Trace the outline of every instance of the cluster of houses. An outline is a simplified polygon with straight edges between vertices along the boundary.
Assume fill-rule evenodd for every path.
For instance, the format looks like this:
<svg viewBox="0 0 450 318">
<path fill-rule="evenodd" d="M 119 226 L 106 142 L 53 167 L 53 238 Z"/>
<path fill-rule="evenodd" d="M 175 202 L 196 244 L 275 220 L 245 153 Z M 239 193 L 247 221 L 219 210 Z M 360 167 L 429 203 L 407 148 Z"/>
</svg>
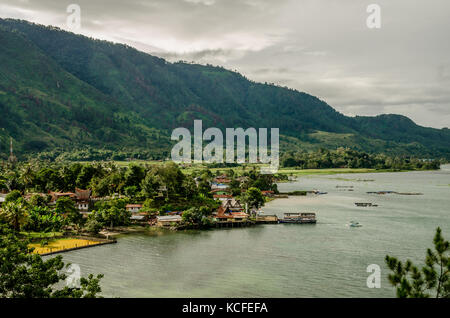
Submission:
<svg viewBox="0 0 450 318">
<path fill-rule="evenodd" d="M 221 201 L 221 206 L 212 215 L 213 220 L 217 223 L 244 223 L 248 221 L 250 215 L 257 211 L 249 211 L 248 207 L 242 205 L 240 201 L 233 196 L 230 187 L 231 180 L 225 175 L 215 177 L 211 185 L 211 191 L 214 199 Z M 55 205 L 58 199 L 65 197 L 70 198 L 80 213 L 87 217 L 96 201 L 108 198 L 100 198 L 92 197 L 92 191 L 89 189 L 82 189 L 76 188 L 74 192 L 48 192 L 51 197 L 50 201 L 50 205 Z M 131 220 L 137 223 L 144 222 L 152 225 L 156 225 L 162 227 L 170 227 L 182 221 L 181 217 L 182 212 L 169 212 L 165 215 L 150 219 L 147 213 L 141 211 L 143 206 L 142 204 L 127 204 L 126 209 L 131 215 Z M 273 196 L 273 191 L 263 191 L 262 194 L 266 196 Z M 241 183 L 245 182 L 247 177 L 240 177 L 235 179 Z M 4 202 L 6 194 L 0 194 L 0 205 Z M 25 198 L 29 198 L 34 194 L 27 194 Z M 43 196 L 47 196 L 47 194 L 39 194 Z"/>
</svg>

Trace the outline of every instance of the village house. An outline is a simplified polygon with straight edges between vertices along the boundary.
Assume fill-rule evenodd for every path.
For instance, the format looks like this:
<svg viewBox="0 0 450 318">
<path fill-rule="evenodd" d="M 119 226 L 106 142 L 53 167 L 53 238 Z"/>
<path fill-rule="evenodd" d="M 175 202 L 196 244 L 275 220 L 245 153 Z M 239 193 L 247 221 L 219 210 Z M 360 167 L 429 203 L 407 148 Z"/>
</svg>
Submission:
<svg viewBox="0 0 450 318">
<path fill-rule="evenodd" d="M 225 176 L 222 176 L 214 178 L 213 182 L 219 184 L 227 184 L 231 182 L 232 181 Z"/>
<path fill-rule="evenodd" d="M 230 199 L 229 199 L 221 204 L 227 209 L 232 212 L 240 212 L 244 211 L 244 209 L 239 200 L 234 198 Z"/>
<path fill-rule="evenodd" d="M 229 187 L 229 185 L 225 183 L 217 183 L 213 182 L 211 185 L 211 190 L 221 190 L 228 189 Z"/>
<path fill-rule="evenodd" d="M 169 227 L 174 226 L 182 221 L 182 219 L 180 215 L 169 215 L 167 216 L 157 216 L 157 226 L 164 227 Z"/>
<path fill-rule="evenodd" d="M 223 223 L 240 222 L 244 222 L 248 221 L 249 215 L 245 213 L 244 209 L 241 204 L 240 201 L 233 198 L 234 199 L 228 199 L 222 202 L 222 204 L 214 214 L 213 212 L 213 218 L 216 222 Z"/>
<path fill-rule="evenodd" d="M 222 201 L 222 202 L 232 198 L 232 195 L 226 194 L 214 194 L 213 197 L 214 199 Z"/>
<path fill-rule="evenodd" d="M 92 191 L 90 189 L 86 190 L 81 190 L 83 189 L 76 188 L 75 195 L 75 202 L 77 209 L 81 212 L 85 213 L 89 212 L 89 207 L 91 196 Z"/>
<path fill-rule="evenodd" d="M 89 207 L 91 200 L 91 195 L 92 191 L 90 189 L 86 190 L 76 188 L 75 193 L 71 192 L 49 192 L 51 199 L 50 203 L 51 205 L 55 205 L 58 199 L 62 198 L 63 197 L 67 197 L 73 200 L 74 202 L 75 207 L 82 213 L 88 213 L 89 211 Z"/>
<path fill-rule="evenodd" d="M 51 197 L 50 205 L 51 204 L 55 204 L 57 200 L 63 197 L 67 197 L 74 200 L 76 195 L 72 192 L 54 192 L 50 191 L 49 193 Z"/>
<path fill-rule="evenodd" d="M 126 208 L 127 211 L 132 213 L 133 214 L 139 213 L 142 208 L 142 204 L 127 204 L 125 208 Z"/>
<path fill-rule="evenodd" d="M 143 212 L 139 213 L 136 213 L 131 215 L 130 219 L 132 223 L 139 223 L 148 222 L 149 220 L 149 215 L 147 213 Z"/>
</svg>

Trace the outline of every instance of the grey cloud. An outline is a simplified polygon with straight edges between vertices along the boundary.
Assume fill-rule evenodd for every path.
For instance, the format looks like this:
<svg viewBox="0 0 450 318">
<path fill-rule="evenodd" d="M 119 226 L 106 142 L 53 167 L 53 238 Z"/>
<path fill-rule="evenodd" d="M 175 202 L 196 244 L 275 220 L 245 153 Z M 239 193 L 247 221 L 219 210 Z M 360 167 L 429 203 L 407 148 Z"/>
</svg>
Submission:
<svg viewBox="0 0 450 318">
<path fill-rule="evenodd" d="M 449 90 L 450 72 L 450 40 L 450 22 L 448 15 L 450 4 L 448 0 L 435 0 L 431 2 L 420 0 L 376 0 L 382 9 L 382 29 L 369 31 L 365 23 L 367 16 L 366 9 L 372 0 L 191 0 L 91 0 L 63 1 L 41 0 L 1 0 L 0 17 L 14 17 L 65 27 L 66 8 L 69 3 L 77 2 L 82 8 L 82 34 L 129 44 L 139 49 L 172 60 L 184 60 L 219 65 L 239 71 L 252 80 L 286 85 L 317 96 L 345 114 L 375 115 L 383 112 L 398 113 L 409 116 L 419 124 L 437 127 L 450 126 L 450 94 Z"/>
</svg>

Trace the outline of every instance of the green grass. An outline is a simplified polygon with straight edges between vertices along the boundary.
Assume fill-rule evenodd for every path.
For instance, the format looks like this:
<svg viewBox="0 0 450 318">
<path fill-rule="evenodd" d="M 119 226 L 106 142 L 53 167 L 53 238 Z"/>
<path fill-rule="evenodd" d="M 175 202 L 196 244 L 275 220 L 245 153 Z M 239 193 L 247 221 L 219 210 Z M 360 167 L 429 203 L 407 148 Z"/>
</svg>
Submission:
<svg viewBox="0 0 450 318">
<path fill-rule="evenodd" d="M 279 168 L 279 173 L 293 175 L 328 175 L 348 173 L 367 173 L 378 172 L 381 170 L 372 169 L 360 168 L 356 169 L 350 168 L 342 168 L 320 169 L 299 169 L 285 168 L 281 168 L 280 170 Z"/>
<path fill-rule="evenodd" d="M 318 169 L 284 168 L 279 168 L 277 173 L 287 175 L 296 175 L 300 176 L 305 175 L 333 175 L 338 174 L 361 173 L 371 173 L 394 172 L 406 172 L 411 170 L 378 169 L 366 168 L 336 168 Z M 264 166 L 263 164 L 244 164 L 236 167 L 214 168 L 209 168 L 210 171 L 215 174 L 219 171 L 226 174 L 230 170 L 234 170 L 235 175 L 239 176 L 243 174 L 244 172 L 249 171 L 255 167 L 258 169 Z M 112 162 L 119 166 L 127 166 L 131 164 L 144 165 L 161 165 L 166 163 L 169 161 L 143 160 L 133 160 L 129 161 L 107 161 Z M 188 175 L 192 174 L 196 170 L 202 170 L 208 167 L 204 164 L 196 164 L 186 164 L 181 168 L 182 172 Z M 346 181 L 353 181 L 351 178 Z M 87 163 L 81 161 L 78 163 Z"/>
<path fill-rule="evenodd" d="M 20 232 L 21 235 L 31 238 L 50 238 L 62 236 L 64 234 L 61 232 Z"/>
</svg>

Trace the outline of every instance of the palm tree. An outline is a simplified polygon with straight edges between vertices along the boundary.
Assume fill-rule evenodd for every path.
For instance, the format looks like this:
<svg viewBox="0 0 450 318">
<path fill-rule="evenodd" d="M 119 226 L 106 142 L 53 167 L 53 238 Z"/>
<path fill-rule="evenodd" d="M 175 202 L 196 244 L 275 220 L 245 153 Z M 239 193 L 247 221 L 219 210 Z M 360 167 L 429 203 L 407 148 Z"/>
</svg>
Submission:
<svg viewBox="0 0 450 318">
<path fill-rule="evenodd" d="M 32 165 L 33 164 L 28 164 L 24 166 L 22 170 L 21 179 L 26 188 L 30 188 L 32 186 L 34 178 L 35 173 L 34 168 Z"/>
<path fill-rule="evenodd" d="M 15 231 L 19 231 L 20 229 L 24 224 L 27 218 L 27 212 L 22 202 L 8 202 L 3 207 L 1 212 L 8 223 L 10 223 L 13 227 Z"/>
</svg>

